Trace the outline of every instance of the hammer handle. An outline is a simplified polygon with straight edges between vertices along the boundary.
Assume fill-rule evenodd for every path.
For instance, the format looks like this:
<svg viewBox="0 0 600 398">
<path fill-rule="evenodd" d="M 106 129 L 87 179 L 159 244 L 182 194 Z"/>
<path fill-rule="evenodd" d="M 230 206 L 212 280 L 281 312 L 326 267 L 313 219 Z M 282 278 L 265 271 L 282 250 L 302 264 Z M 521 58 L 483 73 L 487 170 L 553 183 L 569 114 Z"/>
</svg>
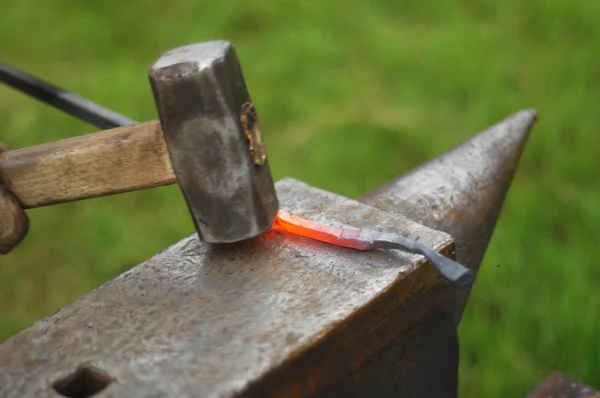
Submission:
<svg viewBox="0 0 600 398">
<path fill-rule="evenodd" d="M 23 208 L 31 208 L 139 190 L 172 184 L 176 182 L 159 121 L 152 121 L 125 126 L 26 148 L 0 153 L 0 176 L 2 184 L 17 198 Z"/>
</svg>

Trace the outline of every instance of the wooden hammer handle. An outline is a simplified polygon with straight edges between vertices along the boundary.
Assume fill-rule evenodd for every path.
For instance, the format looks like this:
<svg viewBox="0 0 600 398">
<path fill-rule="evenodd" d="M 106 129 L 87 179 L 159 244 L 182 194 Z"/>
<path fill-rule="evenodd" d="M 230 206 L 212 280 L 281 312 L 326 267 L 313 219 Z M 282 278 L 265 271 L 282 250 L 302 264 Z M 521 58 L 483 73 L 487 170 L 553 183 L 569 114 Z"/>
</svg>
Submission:
<svg viewBox="0 0 600 398">
<path fill-rule="evenodd" d="M 159 121 L 152 121 L 120 127 L 72 138 L 6 152 L 0 153 L 0 176 L 2 184 L 15 196 L 23 208 L 31 208 L 145 189 L 170 184 L 176 182 Z"/>
</svg>

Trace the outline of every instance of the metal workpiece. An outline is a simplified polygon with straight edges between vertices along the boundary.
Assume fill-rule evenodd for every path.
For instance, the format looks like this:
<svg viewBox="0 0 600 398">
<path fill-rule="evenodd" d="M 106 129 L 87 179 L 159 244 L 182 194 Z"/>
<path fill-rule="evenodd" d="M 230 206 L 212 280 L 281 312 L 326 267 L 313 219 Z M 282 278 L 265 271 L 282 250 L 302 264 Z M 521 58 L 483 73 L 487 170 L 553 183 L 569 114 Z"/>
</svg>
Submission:
<svg viewBox="0 0 600 398">
<path fill-rule="evenodd" d="M 182 191 L 186 199 L 201 239 L 207 242 L 218 243 L 234 242 L 257 236 L 270 228 L 279 209 L 256 109 L 247 90 L 234 47 L 228 41 L 214 41 L 181 47 L 164 53 L 151 68 L 149 75 L 170 159 Z"/>
<path fill-rule="evenodd" d="M 453 318 L 455 291 L 422 256 L 394 250 L 359 251 L 327 244 L 295 235 L 272 230 L 261 236 L 233 244 L 213 245 L 200 241 L 195 233 L 4 342 L 0 347 L 0 397 L 59 397 L 57 391 L 73 391 L 84 378 L 95 380 L 96 397 L 284 397 L 337 396 L 335 391 L 353 386 L 375 392 L 377 396 L 398 396 L 398 392 L 432 391 L 438 381 L 446 387 L 444 394 L 423 395 L 455 397 L 454 385 L 457 371 L 457 346 Z M 451 236 L 406 219 L 288 178 L 275 184 L 282 208 L 293 214 L 328 225 L 367 228 L 416 240 L 446 256 L 455 248 Z M 414 334 L 416 324 L 422 324 L 435 341 L 444 341 L 444 346 L 414 360 L 430 362 L 397 368 L 392 379 L 380 380 L 374 373 L 385 374 L 423 339 Z M 373 358 L 391 365 L 377 371 Z M 356 385 L 364 373 L 370 379 Z M 396 350 L 409 340 L 410 347 Z M 411 337 L 400 339 L 401 334 L 407 332 Z"/>
<path fill-rule="evenodd" d="M 453 149 L 414 169 L 407 174 L 361 197 L 359 201 L 396 215 L 400 214 L 432 228 L 449 233 L 456 241 L 456 260 L 471 269 L 476 274 L 491 238 L 499 214 L 530 132 L 538 116 L 533 110 L 523 110 L 494 125 Z M 458 310 L 459 318 L 465 306 L 471 289 L 469 287 L 459 294 Z"/>
<path fill-rule="evenodd" d="M 475 280 L 471 270 L 415 240 L 397 234 L 383 232 L 365 228 L 343 227 L 334 227 L 330 225 L 321 224 L 280 210 L 272 228 L 285 232 L 289 232 L 334 245 L 362 251 L 368 251 L 382 249 L 402 250 L 409 253 L 422 255 L 455 287 L 459 289 L 470 286 Z"/>
</svg>

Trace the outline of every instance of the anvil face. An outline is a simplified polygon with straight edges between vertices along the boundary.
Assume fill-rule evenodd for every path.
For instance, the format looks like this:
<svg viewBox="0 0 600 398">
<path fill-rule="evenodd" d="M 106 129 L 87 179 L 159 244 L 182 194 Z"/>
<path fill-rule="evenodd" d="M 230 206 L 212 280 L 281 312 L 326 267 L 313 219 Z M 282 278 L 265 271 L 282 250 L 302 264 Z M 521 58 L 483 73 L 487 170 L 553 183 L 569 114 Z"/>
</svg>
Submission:
<svg viewBox="0 0 600 398">
<path fill-rule="evenodd" d="M 52 384 L 88 364 L 103 370 L 112 380 L 101 396 L 128 397 L 169 396 L 228 397 L 238 394 L 252 396 L 254 388 L 265 380 L 274 377 L 268 392 L 278 396 L 301 396 L 313 393 L 323 386 L 326 379 L 344 377 L 356 362 L 379 350 L 392 339 L 399 328 L 388 323 L 403 322 L 402 306 L 412 295 L 447 284 L 423 257 L 398 251 L 359 252 L 292 235 L 284 235 L 271 231 L 257 238 L 236 244 L 210 245 L 199 241 L 195 233 L 10 339 L 0 346 L 0 395 L 4 397 L 53 396 Z M 453 250 L 453 241 L 449 235 L 343 197 L 288 179 L 275 184 L 282 210 L 334 226 L 348 225 L 404 235 L 445 254 Z"/>
</svg>

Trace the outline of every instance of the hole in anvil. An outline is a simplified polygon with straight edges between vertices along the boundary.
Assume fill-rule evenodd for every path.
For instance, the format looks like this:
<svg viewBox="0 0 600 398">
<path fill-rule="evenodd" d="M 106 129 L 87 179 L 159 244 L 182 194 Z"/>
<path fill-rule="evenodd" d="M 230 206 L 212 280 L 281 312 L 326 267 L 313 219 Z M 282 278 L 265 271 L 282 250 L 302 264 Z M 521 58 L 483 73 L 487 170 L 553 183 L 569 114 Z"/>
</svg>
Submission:
<svg viewBox="0 0 600 398">
<path fill-rule="evenodd" d="M 64 397 L 73 398 L 84 398 L 91 397 L 105 389 L 112 381 L 110 376 L 104 372 L 90 365 L 85 365 L 80 367 L 72 374 L 54 382 L 52 386 L 55 391 Z"/>
</svg>

